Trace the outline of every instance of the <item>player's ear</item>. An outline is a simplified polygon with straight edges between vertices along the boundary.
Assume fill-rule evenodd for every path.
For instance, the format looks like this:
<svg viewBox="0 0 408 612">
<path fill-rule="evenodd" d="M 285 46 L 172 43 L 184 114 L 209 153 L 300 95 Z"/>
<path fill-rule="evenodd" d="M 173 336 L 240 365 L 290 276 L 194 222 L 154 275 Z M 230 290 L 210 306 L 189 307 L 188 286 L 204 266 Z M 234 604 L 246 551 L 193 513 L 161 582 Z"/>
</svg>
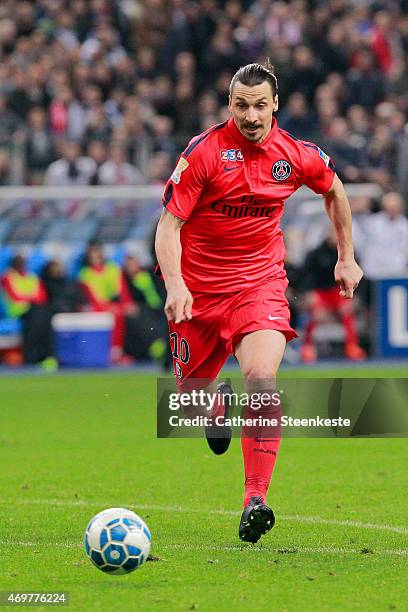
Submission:
<svg viewBox="0 0 408 612">
<path fill-rule="evenodd" d="M 228 108 L 231 113 L 232 107 L 231 109 L 232 102 L 231 95 L 229 95 L 228 100 Z"/>
<path fill-rule="evenodd" d="M 273 111 L 276 113 L 279 107 L 279 101 L 277 93 L 274 98 L 273 105 Z"/>
</svg>

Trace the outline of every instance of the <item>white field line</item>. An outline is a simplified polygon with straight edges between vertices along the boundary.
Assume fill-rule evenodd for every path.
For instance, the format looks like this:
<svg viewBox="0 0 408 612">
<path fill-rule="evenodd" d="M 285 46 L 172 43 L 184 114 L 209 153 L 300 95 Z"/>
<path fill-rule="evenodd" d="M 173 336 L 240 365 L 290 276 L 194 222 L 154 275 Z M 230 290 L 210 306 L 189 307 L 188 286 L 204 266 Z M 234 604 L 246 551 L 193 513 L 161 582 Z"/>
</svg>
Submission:
<svg viewBox="0 0 408 612">
<path fill-rule="evenodd" d="M 401 534 L 408 535 L 408 527 L 387 525 L 383 524 L 365 523 L 360 521 L 329 519 L 317 516 L 287 515 L 279 515 L 279 519 L 303 523 L 321 524 L 350 527 L 361 529 L 387 531 Z M 21 505 L 40 505 L 70 507 L 92 507 L 97 506 L 102 509 L 111 507 L 112 502 L 106 502 L 87 500 L 36 499 L 0 500 L 0 504 Z M 129 507 L 138 510 L 150 510 L 163 512 L 188 513 L 193 513 L 215 515 L 240 516 L 242 511 L 215 509 L 199 509 L 185 508 L 177 506 L 165 506 L 150 504 L 137 504 L 131 502 L 129 503 L 123 503 L 122 507 Z"/>
<path fill-rule="evenodd" d="M 394 550 L 380 549 L 365 553 L 360 549 L 341 547 L 295 547 L 291 549 L 273 548 L 264 548 L 261 546 L 236 545 L 226 546 L 217 546 L 194 544 L 163 544 L 158 547 L 164 550 L 195 550 L 213 552 L 235 552 L 265 554 L 294 554 L 303 553 L 326 554 L 369 554 L 408 556 L 408 549 Z M 48 548 L 80 549 L 84 546 L 77 542 L 43 542 L 0 540 L 0 546 L 27 547 L 40 548 L 44 546 Z"/>
</svg>

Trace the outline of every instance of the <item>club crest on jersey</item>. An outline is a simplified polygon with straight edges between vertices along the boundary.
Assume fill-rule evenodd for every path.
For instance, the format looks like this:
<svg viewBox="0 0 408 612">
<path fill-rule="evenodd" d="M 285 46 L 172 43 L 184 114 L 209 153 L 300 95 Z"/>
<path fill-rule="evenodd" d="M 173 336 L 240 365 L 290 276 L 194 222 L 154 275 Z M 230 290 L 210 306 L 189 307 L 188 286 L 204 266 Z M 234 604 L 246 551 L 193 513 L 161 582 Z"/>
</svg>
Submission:
<svg viewBox="0 0 408 612">
<path fill-rule="evenodd" d="M 171 180 L 175 183 L 177 184 L 180 182 L 181 174 L 184 170 L 186 170 L 189 165 L 188 161 L 183 157 L 181 156 L 171 176 Z"/>
<path fill-rule="evenodd" d="M 221 151 L 220 149 L 220 154 L 221 160 L 225 162 L 230 161 L 243 161 L 244 159 L 243 155 L 240 149 L 222 149 Z"/>
<path fill-rule="evenodd" d="M 292 168 L 288 161 L 284 160 L 279 160 L 274 163 L 272 170 L 272 176 L 277 180 L 281 181 L 285 180 L 290 177 L 292 172 Z"/>
</svg>

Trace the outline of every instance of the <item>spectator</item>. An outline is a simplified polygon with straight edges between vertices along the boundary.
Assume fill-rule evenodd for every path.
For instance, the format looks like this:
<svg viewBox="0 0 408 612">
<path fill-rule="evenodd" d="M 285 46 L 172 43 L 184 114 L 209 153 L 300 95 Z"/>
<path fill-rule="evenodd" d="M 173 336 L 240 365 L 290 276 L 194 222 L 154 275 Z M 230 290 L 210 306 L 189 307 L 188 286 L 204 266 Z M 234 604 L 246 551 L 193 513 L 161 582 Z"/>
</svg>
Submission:
<svg viewBox="0 0 408 612">
<path fill-rule="evenodd" d="M 101 248 L 94 244 L 89 246 L 85 255 L 83 265 L 79 273 L 78 279 L 87 299 L 90 309 L 95 312 L 109 312 L 114 315 L 115 321 L 113 332 L 111 358 L 116 363 L 127 363 L 124 353 L 125 333 L 125 315 L 136 314 L 137 310 L 124 281 L 120 267 L 111 261 L 105 261 Z"/>
<path fill-rule="evenodd" d="M 408 170 L 406 162 L 408 158 L 408 122 L 405 126 L 401 136 L 398 143 L 397 156 L 397 173 L 398 183 L 399 187 L 404 199 L 408 202 Z"/>
<path fill-rule="evenodd" d="M 17 114 L 8 107 L 6 99 L 4 95 L 0 94 L 0 115 L 1 119 L 0 124 L 0 147 L 5 147 L 9 148 L 12 141 L 13 137 L 16 132 L 22 125 L 21 121 Z"/>
<path fill-rule="evenodd" d="M 27 272 L 25 259 L 17 254 L 12 260 L 8 269 L 0 280 L 3 291 L 6 313 L 8 317 L 20 319 L 22 324 L 23 350 L 23 356 L 25 364 L 32 364 L 41 362 L 53 356 L 52 336 L 50 319 L 51 313 L 47 304 L 47 297 L 44 286 L 39 278 L 35 274 Z"/>
<path fill-rule="evenodd" d="M 0 149 L 0 186 L 6 186 L 11 184 L 11 165 L 10 156 L 7 150 L 3 149 Z"/>
<path fill-rule="evenodd" d="M 287 105 L 279 115 L 279 125 L 296 137 L 305 140 L 312 140 L 316 137 L 317 125 L 317 120 L 315 115 L 309 108 L 305 95 L 299 92 L 294 92 L 289 98 Z"/>
<path fill-rule="evenodd" d="M 395 138 L 393 138 L 392 131 L 387 125 L 379 124 L 375 128 L 367 147 L 368 164 L 367 179 L 379 184 L 385 189 L 390 188 L 392 184 L 392 175 L 396 173 L 397 159 L 397 144 Z"/>
<path fill-rule="evenodd" d="M 324 242 L 315 249 L 308 253 L 304 265 L 303 277 L 301 282 L 302 288 L 306 293 L 304 297 L 304 303 L 309 314 L 309 319 L 306 325 L 303 345 L 301 351 L 302 360 L 309 363 L 315 361 L 317 356 L 313 338 L 314 331 L 319 324 L 327 320 L 328 314 L 332 314 L 341 322 L 344 332 L 344 353 L 347 358 L 358 362 L 366 357 L 365 351 L 360 347 L 356 327 L 356 320 L 354 310 L 355 304 L 340 295 L 338 285 L 334 282 L 333 270 L 336 264 L 338 256 L 337 251 L 337 241 L 335 235 L 331 234 Z"/>
<path fill-rule="evenodd" d="M 66 140 L 62 144 L 63 157 L 51 163 L 47 169 L 44 181 L 46 185 L 54 186 L 73 185 L 88 185 L 94 175 L 96 168 L 96 164 L 91 158 L 80 155 L 80 146 L 77 142 Z"/>
<path fill-rule="evenodd" d="M 50 104 L 49 113 L 51 131 L 55 137 L 67 137 L 73 140 L 80 140 L 84 135 L 86 122 L 84 110 L 77 100 L 74 99 L 72 89 L 66 85 L 62 85 L 56 92 Z"/>
<path fill-rule="evenodd" d="M 83 140 L 86 147 L 91 140 L 100 140 L 103 142 L 109 142 L 112 131 L 112 126 L 107 116 L 106 111 L 103 104 L 96 105 L 88 114 L 87 125 L 84 133 Z"/>
<path fill-rule="evenodd" d="M 361 266 L 367 279 L 372 281 L 384 278 L 403 276 L 407 273 L 408 259 L 408 219 L 403 215 L 404 207 L 401 195 L 396 192 L 388 192 L 381 198 L 381 211 L 372 215 L 366 220 L 364 228 L 365 238 L 360 248 Z"/>
<path fill-rule="evenodd" d="M 175 152 L 175 148 L 174 139 L 172 138 L 173 122 L 169 117 L 159 115 L 154 117 L 152 124 L 152 134 L 154 151 L 165 152 L 174 158 Z"/>
<path fill-rule="evenodd" d="M 136 167 L 132 166 L 127 160 L 127 153 L 125 147 L 119 144 L 115 144 L 110 147 L 107 161 L 100 166 L 98 173 L 99 183 L 105 185 L 135 185 L 143 183 L 143 177 Z"/>
<path fill-rule="evenodd" d="M 323 71 L 318 59 L 315 55 L 310 47 L 304 45 L 296 47 L 293 52 L 293 68 L 289 84 L 289 90 L 303 93 L 310 104 L 313 98 L 314 93 L 319 84 L 323 82 Z"/>
<path fill-rule="evenodd" d="M 29 65 L 26 71 L 18 70 L 14 74 L 12 90 L 8 98 L 8 108 L 13 111 L 23 120 L 25 120 L 29 111 L 33 106 L 48 107 L 50 101 L 50 97 L 47 91 L 46 84 L 46 74 L 41 64 L 35 63 Z"/>
<path fill-rule="evenodd" d="M 125 348 L 126 353 L 137 359 L 152 359 L 163 363 L 167 348 L 167 336 L 168 332 L 166 319 L 163 310 L 164 301 L 157 289 L 155 275 L 141 267 L 137 259 L 132 256 L 127 256 L 124 265 L 124 278 L 130 294 L 137 307 L 137 313 L 127 317 L 127 328 Z"/>
<path fill-rule="evenodd" d="M 349 199 L 353 220 L 352 219 L 353 227 L 353 241 L 355 250 L 358 258 L 360 259 L 361 253 L 367 239 L 366 234 L 367 221 L 371 218 L 373 206 L 371 199 L 366 196 L 354 196 Z"/>
<path fill-rule="evenodd" d="M 47 120 L 45 112 L 41 107 L 33 107 L 30 111 L 28 115 L 27 134 L 25 142 L 25 157 L 28 175 L 27 180 L 29 184 L 42 184 L 44 175 L 47 168 L 54 160 L 56 154 L 51 135 L 47 126 Z"/>
<path fill-rule="evenodd" d="M 102 166 L 107 160 L 107 150 L 105 144 L 99 140 L 95 140 L 90 142 L 87 148 L 87 156 L 95 162 L 95 170 L 90 182 L 91 185 L 100 185 L 101 183 L 99 173 Z"/>
<path fill-rule="evenodd" d="M 44 286 L 47 297 L 49 308 L 52 314 L 75 312 L 83 308 L 86 303 L 86 299 L 77 282 L 72 280 L 66 275 L 60 262 L 55 260 L 50 260 L 44 267 L 41 274 L 41 280 Z"/>
<path fill-rule="evenodd" d="M 350 98 L 354 104 L 360 105 L 366 108 L 372 108 L 382 100 L 384 95 L 384 83 L 378 70 L 375 66 L 372 53 L 364 48 L 360 48 L 357 52 L 354 59 L 354 66 L 350 71 L 348 75 L 348 85 L 350 92 Z"/>
<path fill-rule="evenodd" d="M 340 117 L 333 119 L 328 129 L 328 137 L 325 144 L 328 152 L 332 158 L 336 160 L 336 170 L 340 178 L 344 182 L 362 182 L 364 175 L 364 169 L 366 165 L 363 143 L 360 139 L 353 139 L 349 130 L 347 121 Z"/>
<path fill-rule="evenodd" d="M 172 160 L 171 156 L 167 153 L 163 152 L 159 152 L 152 155 L 151 160 L 151 164 L 146 178 L 150 184 L 155 185 L 160 185 L 164 187 L 172 171 Z"/>
</svg>

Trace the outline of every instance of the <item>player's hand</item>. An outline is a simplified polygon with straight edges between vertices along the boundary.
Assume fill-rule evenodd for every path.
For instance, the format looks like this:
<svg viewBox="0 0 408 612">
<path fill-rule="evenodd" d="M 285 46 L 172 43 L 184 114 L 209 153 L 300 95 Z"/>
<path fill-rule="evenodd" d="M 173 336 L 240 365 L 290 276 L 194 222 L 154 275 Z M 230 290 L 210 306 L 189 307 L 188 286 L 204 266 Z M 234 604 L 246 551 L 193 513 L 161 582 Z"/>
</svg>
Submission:
<svg viewBox="0 0 408 612">
<path fill-rule="evenodd" d="M 164 310 L 168 321 L 173 321 L 177 324 L 183 321 L 191 320 L 192 316 L 192 312 L 193 298 L 190 292 L 184 283 L 181 283 L 167 288 L 167 297 Z"/>
<path fill-rule="evenodd" d="M 353 294 L 363 276 L 363 271 L 353 258 L 350 262 L 338 261 L 335 267 L 334 274 L 336 283 L 341 287 L 339 292 L 341 296 L 349 299 L 353 297 Z"/>
</svg>

